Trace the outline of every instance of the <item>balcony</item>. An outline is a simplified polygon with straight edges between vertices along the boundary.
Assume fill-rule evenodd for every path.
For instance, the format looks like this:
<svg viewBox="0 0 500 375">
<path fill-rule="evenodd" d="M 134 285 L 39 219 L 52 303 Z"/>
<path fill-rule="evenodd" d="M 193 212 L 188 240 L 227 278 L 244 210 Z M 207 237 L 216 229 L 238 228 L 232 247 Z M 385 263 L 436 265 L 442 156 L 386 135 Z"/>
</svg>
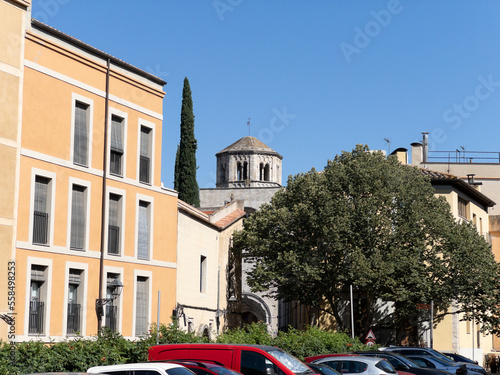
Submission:
<svg viewBox="0 0 500 375">
<path fill-rule="evenodd" d="M 67 334 L 76 334 L 81 331 L 80 324 L 80 316 L 81 306 L 80 304 L 68 303 L 67 320 Z"/>
<path fill-rule="evenodd" d="M 111 331 L 116 332 L 117 316 L 117 306 L 110 305 L 106 305 L 108 306 L 105 306 L 105 326 L 109 328 Z"/>
<path fill-rule="evenodd" d="M 29 334 L 44 334 L 44 302 L 30 301 L 29 318 L 29 331 L 28 329 Z"/>
</svg>

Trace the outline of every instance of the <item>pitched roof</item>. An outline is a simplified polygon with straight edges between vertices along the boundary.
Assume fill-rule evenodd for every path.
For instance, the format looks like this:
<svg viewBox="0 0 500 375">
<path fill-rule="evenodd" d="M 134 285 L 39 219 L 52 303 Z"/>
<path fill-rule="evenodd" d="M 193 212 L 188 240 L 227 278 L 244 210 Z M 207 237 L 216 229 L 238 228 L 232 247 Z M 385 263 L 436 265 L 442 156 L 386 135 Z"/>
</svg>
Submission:
<svg viewBox="0 0 500 375">
<path fill-rule="evenodd" d="M 489 207 L 493 207 L 496 203 L 464 180 L 456 176 L 446 173 L 439 172 L 426 169 L 422 168 L 419 168 L 422 174 L 430 179 L 433 185 L 450 185 L 455 187 L 458 189 L 463 191 L 473 198 L 479 203 L 483 205 L 485 208 Z"/>
<path fill-rule="evenodd" d="M 258 139 L 250 136 L 246 136 L 238 140 L 232 144 L 216 154 L 216 156 L 226 153 L 257 153 L 272 154 L 282 159 L 282 156 Z"/>
</svg>

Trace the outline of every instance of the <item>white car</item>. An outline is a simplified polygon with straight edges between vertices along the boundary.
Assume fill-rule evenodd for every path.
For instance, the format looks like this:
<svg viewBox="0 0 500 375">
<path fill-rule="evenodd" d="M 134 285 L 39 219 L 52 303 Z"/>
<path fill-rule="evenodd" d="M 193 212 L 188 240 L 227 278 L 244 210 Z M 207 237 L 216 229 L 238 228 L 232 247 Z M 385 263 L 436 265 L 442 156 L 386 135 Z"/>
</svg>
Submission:
<svg viewBox="0 0 500 375">
<path fill-rule="evenodd" d="M 98 366 L 92 367 L 87 370 L 87 373 L 99 374 L 103 373 L 111 375 L 194 375 L 194 373 L 181 365 L 169 363 L 153 362 L 146 362 L 144 363 L 121 364 L 117 365 Z"/>
</svg>

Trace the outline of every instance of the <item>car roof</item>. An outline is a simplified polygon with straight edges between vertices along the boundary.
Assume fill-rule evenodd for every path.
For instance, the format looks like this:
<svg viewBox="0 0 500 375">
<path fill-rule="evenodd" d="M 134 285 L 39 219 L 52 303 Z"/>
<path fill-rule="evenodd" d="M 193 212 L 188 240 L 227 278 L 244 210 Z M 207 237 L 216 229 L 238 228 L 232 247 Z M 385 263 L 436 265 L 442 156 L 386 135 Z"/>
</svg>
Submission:
<svg viewBox="0 0 500 375">
<path fill-rule="evenodd" d="M 113 365 L 99 366 L 95 366 L 88 369 L 86 373 L 99 373 L 108 371 L 123 370 L 128 369 L 132 370 L 139 369 L 159 369 L 168 370 L 174 368 L 186 368 L 178 364 L 173 363 L 157 362 L 146 362 L 142 363 L 134 363 Z"/>
<path fill-rule="evenodd" d="M 327 354 L 314 356 L 306 357 L 305 360 L 307 362 L 311 362 L 316 360 L 319 359 L 330 357 L 334 357 L 355 356 L 359 356 L 359 354 L 353 353 L 333 353 L 331 354 Z"/>
<path fill-rule="evenodd" d="M 343 355 L 339 356 L 327 356 L 319 359 L 330 359 L 333 361 L 345 361 L 352 360 L 361 361 L 367 363 L 374 363 L 374 364 L 385 360 L 382 358 L 377 358 L 365 356 L 357 355 Z"/>
</svg>

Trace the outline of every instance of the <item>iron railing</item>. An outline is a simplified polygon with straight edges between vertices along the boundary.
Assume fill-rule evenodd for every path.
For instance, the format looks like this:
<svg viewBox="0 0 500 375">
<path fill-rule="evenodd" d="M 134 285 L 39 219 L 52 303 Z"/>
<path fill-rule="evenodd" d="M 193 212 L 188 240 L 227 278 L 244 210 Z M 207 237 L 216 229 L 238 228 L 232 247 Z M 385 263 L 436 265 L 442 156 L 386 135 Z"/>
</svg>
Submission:
<svg viewBox="0 0 500 375">
<path fill-rule="evenodd" d="M 68 303 L 67 320 L 67 333 L 70 334 L 75 334 L 81 331 L 80 324 L 80 316 L 81 306 L 80 304 Z"/>
<path fill-rule="evenodd" d="M 44 329 L 44 302 L 34 301 L 30 301 L 29 318 L 29 328 L 28 332 L 31 334 L 39 334 L 43 333 Z"/>
</svg>

